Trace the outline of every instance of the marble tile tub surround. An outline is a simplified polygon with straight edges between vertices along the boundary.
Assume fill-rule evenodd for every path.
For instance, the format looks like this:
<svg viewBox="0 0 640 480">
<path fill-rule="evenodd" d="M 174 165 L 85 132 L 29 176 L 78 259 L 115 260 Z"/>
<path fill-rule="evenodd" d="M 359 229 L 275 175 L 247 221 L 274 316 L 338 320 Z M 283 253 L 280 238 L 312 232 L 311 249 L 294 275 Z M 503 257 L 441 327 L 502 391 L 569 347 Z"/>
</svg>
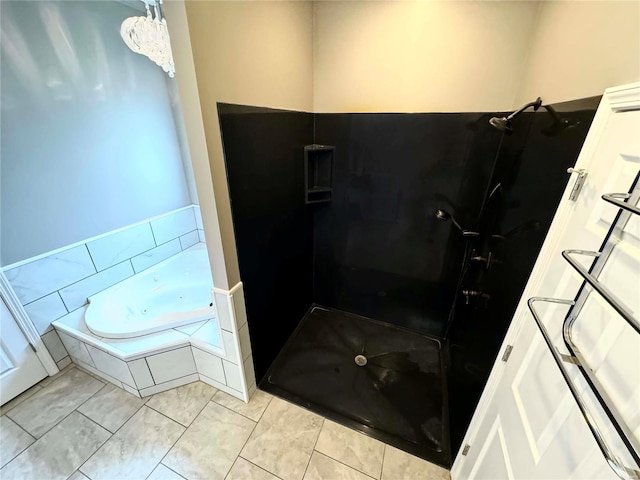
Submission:
<svg viewBox="0 0 640 480">
<path fill-rule="evenodd" d="M 150 397 L 149 401 L 137 398 L 107 384 L 72 366 L 54 378 L 45 379 L 20 401 L 5 405 L 0 413 L 0 432 L 2 460 L 0 478 L 122 479 L 126 478 L 192 480 L 204 478 L 214 480 L 330 480 L 343 479 L 366 480 L 449 480 L 449 474 L 446 470 L 341 426 L 269 394 L 258 391 L 245 403 L 199 381 Z M 26 413 L 40 410 L 43 398 L 52 398 L 54 391 L 56 400 L 52 407 L 64 405 L 67 416 L 53 420 L 39 413 L 35 424 Z M 83 401 L 71 382 L 64 379 L 69 375 L 85 384 L 96 382 L 97 391 Z M 38 438 L 29 435 L 27 428 L 45 432 Z M 296 442 L 292 442 L 291 432 L 295 432 Z"/>
<path fill-rule="evenodd" d="M 238 315 L 245 323 L 238 329 L 235 321 L 227 317 L 221 330 L 217 317 L 143 336 L 127 339 L 112 339 L 99 337 L 91 333 L 84 324 L 84 307 L 53 322 L 55 329 L 45 334 L 60 340 L 60 345 L 75 364 L 138 397 L 145 397 L 199 380 L 238 399 L 247 400 L 250 391 L 256 390 L 248 327 L 245 316 Z M 238 301 L 234 302 L 231 298 L 219 300 L 226 303 L 217 315 L 228 315 L 243 307 Z M 242 295 L 241 285 L 233 292 L 237 295 Z"/>
<path fill-rule="evenodd" d="M 85 305 L 88 297 L 152 266 L 204 240 L 199 206 L 192 205 L 66 247 L 1 268 L 40 335 L 43 336 L 52 330 L 51 322 L 73 312 Z M 67 356 L 58 350 L 51 352 L 56 362 Z M 55 338 L 48 338 L 47 349 L 52 342 L 59 346 Z"/>
</svg>

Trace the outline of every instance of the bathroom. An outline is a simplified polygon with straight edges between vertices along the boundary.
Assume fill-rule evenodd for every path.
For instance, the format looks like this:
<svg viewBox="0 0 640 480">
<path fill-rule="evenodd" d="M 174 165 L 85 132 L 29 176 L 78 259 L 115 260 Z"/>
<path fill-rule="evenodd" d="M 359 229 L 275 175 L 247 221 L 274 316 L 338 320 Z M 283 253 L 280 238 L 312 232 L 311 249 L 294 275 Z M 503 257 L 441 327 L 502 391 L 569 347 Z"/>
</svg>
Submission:
<svg viewBox="0 0 640 480">
<path fill-rule="evenodd" d="M 266 372 L 313 303 L 395 325 L 447 343 L 446 415 L 449 450 L 430 456 L 396 440 L 367 431 L 366 439 L 383 458 L 424 459 L 446 469 L 451 467 L 567 182 L 605 89 L 639 80 L 637 2 L 192 2 L 167 2 L 164 6 L 175 64 L 175 77 L 128 49 L 118 32 L 124 18 L 145 13 L 143 2 L 2 2 L 2 270 L 32 329 L 24 334 L 38 350 L 48 349 L 40 378 L 65 368 L 95 374 L 95 380 L 127 391 L 138 402 L 154 413 L 164 397 L 191 395 L 199 401 L 215 390 L 192 418 L 177 424 L 187 431 L 134 475 L 145 477 L 161 465 L 185 477 L 224 478 L 246 462 L 284 478 L 299 478 L 331 461 L 375 478 L 400 478 L 389 465 L 369 470 L 327 453 L 325 425 L 366 431 L 344 418 L 264 385 Z M 176 460 L 202 426 L 209 409 L 273 397 L 309 408 L 315 416 L 302 416 L 312 432 L 294 463 L 304 467 L 272 466 L 253 449 L 250 424 L 243 425 L 231 460 L 203 475 Z M 196 287 L 186 280 L 186 291 L 205 290 L 191 318 L 163 314 L 164 327 L 110 332 L 114 321 L 90 325 L 92 312 L 110 308 L 113 292 L 123 280 L 136 292 L 155 289 L 172 257 L 197 252 L 203 282 Z M 304 145 L 333 145 L 332 200 L 308 206 L 302 197 Z M 488 264 L 484 245 L 468 233 L 486 233 L 479 221 L 498 182 L 504 196 L 490 234 L 507 238 L 491 252 L 518 263 L 505 281 L 504 263 L 460 274 L 471 247 Z M 126 476 L 99 468 L 112 439 L 73 467 L 89 478 Z M 511 120 L 511 136 L 491 126 L 488 120 L 508 115 L 539 97 L 543 99 Z M 33 453 L 48 429 L 26 427 Z M 136 295 L 125 294 L 127 306 L 143 313 L 149 307 Z M 523 253 L 510 239 L 528 242 Z M 319 426 L 317 413 L 330 419 Z M 66 273 L 60 262 L 76 269 Z"/>
</svg>

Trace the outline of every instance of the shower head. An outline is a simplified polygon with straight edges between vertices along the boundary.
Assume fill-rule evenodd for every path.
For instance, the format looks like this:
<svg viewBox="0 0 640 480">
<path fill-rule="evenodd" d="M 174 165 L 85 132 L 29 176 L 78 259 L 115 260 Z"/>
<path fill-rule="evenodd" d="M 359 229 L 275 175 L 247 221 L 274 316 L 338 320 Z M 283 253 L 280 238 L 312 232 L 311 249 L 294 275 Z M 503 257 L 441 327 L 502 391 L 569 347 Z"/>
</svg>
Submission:
<svg viewBox="0 0 640 480">
<path fill-rule="evenodd" d="M 540 131 L 542 134 L 548 136 L 555 136 L 564 130 L 570 128 L 574 127 L 580 124 L 580 122 L 575 120 L 560 116 L 553 107 L 549 105 L 542 106 L 552 118 L 553 122 L 550 126 Z"/>
<path fill-rule="evenodd" d="M 513 132 L 511 125 L 511 120 L 505 117 L 500 118 L 494 117 L 489 120 L 490 125 L 503 132 L 509 134 Z"/>
<path fill-rule="evenodd" d="M 528 103 L 506 117 L 493 117 L 488 121 L 492 126 L 503 132 L 507 134 L 513 133 L 513 129 L 511 127 L 511 123 L 514 118 L 528 108 L 533 106 L 534 112 L 538 110 L 542 104 L 542 100 L 539 96 L 536 101 Z"/>
</svg>

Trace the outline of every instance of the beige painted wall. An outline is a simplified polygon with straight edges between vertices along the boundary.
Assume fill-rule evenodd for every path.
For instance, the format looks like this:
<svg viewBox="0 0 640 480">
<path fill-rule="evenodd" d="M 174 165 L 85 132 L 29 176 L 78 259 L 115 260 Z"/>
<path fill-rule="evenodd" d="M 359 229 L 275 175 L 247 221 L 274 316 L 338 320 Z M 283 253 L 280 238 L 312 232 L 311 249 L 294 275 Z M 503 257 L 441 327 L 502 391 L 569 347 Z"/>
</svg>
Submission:
<svg viewBox="0 0 640 480">
<path fill-rule="evenodd" d="M 166 2 L 166 12 L 171 31 L 177 75 L 193 75 L 183 70 L 195 68 L 196 94 L 189 78 L 178 79 L 183 105 L 188 103 L 193 111 L 197 102 L 201 108 L 206 142 L 194 156 L 192 140 L 189 139 L 206 236 L 213 267 L 214 282 L 218 288 L 230 288 L 240 280 L 217 109 L 217 102 L 246 104 L 309 111 L 313 109 L 313 89 L 312 9 L 310 2 L 239 2 L 195 1 L 186 3 L 186 17 L 181 18 L 185 11 L 182 2 Z M 188 130 L 198 123 L 192 111 L 193 122 L 186 121 Z M 188 24 L 187 34 L 173 24 L 179 24 L 186 29 Z M 193 68 L 188 63 L 192 54 Z M 212 192 L 215 199 L 206 198 Z M 185 68 L 181 70 L 180 59 Z"/>
<path fill-rule="evenodd" d="M 482 2 L 472 1 L 388 2 L 302 2 L 188 1 L 166 2 L 181 94 L 186 120 L 195 175 L 217 286 L 227 289 L 239 281 L 239 275 L 216 105 L 216 101 L 320 112 L 441 112 L 510 110 L 540 95 L 546 103 L 600 94 L 607 87 L 639 79 L 640 45 L 639 2 Z"/>
<path fill-rule="evenodd" d="M 319 112 L 446 112 L 507 110 L 512 108 L 519 89 L 539 6 L 538 2 L 519 2 L 507 1 L 489 2 L 447 1 L 413 2 L 323 2 L 314 2 L 314 111 Z"/>
<path fill-rule="evenodd" d="M 550 103 L 600 95 L 606 88 L 640 80 L 640 2 L 635 1 L 559 2 L 543 2 L 539 20 L 533 40 L 530 56 L 517 103 L 525 103 L 540 95 L 546 103 Z"/>
<path fill-rule="evenodd" d="M 172 49 L 177 72 L 175 79 L 178 89 L 180 106 L 183 115 L 185 130 L 201 212 L 214 283 L 218 288 L 229 289 L 221 228 L 218 216 L 209 159 L 209 154 L 202 115 L 200 97 L 196 77 L 185 5 L 182 1 L 165 2 L 165 14 L 170 25 Z M 235 253 L 235 245 L 231 250 Z"/>
</svg>

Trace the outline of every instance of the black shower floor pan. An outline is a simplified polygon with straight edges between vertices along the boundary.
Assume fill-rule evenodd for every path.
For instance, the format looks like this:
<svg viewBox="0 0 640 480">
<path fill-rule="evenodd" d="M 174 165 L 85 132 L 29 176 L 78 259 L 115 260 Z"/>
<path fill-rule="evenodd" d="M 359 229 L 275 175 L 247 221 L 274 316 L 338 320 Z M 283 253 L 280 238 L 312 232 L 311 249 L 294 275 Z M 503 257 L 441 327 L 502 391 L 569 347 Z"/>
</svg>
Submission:
<svg viewBox="0 0 640 480">
<path fill-rule="evenodd" d="M 314 305 L 305 316 L 272 365 L 260 385 L 261 389 L 283 398 L 349 427 L 434 463 L 450 468 L 451 460 L 447 419 L 446 380 L 440 341 L 398 327 L 359 316 Z"/>
</svg>

